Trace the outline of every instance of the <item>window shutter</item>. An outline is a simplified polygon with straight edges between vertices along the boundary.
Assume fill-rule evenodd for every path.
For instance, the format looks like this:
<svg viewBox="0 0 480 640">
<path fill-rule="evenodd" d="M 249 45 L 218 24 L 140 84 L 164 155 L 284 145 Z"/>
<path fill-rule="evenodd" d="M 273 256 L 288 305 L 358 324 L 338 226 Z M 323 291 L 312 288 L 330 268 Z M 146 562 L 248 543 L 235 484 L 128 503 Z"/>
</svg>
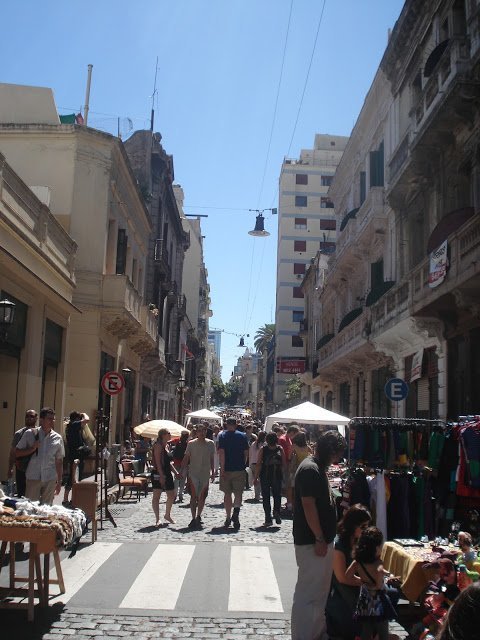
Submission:
<svg viewBox="0 0 480 640">
<path fill-rule="evenodd" d="M 427 377 L 421 378 L 417 381 L 417 411 L 429 411 L 430 407 L 429 386 L 429 381 Z"/>
</svg>

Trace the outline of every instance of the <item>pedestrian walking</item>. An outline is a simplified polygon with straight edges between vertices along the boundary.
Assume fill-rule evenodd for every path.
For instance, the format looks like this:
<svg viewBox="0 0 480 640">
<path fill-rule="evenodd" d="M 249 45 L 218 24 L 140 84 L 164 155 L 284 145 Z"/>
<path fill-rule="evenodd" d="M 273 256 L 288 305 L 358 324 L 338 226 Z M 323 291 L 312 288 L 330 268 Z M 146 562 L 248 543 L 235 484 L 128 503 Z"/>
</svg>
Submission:
<svg viewBox="0 0 480 640">
<path fill-rule="evenodd" d="M 293 521 L 293 532 L 298 575 L 294 593 L 291 620 L 292 640 L 326 640 L 325 606 L 331 583 L 334 541 L 336 530 L 336 511 L 335 500 L 327 476 L 328 467 L 342 458 L 347 444 L 342 435 L 335 431 L 328 431 L 318 435 L 313 456 L 307 458 L 299 465 L 295 478 L 295 499 Z"/>
<path fill-rule="evenodd" d="M 87 415 L 76 411 L 70 413 L 69 422 L 66 428 L 65 433 L 68 462 L 69 466 L 68 475 L 64 489 L 63 505 L 69 505 L 69 494 L 73 484 L 78 461 L 79 482 L 83 479 L 83 474 L 85 458 L 90 454 L 90 449 L 85 443 L 83 437 L 83 426 L 87 423 L 89 419 Z"/>
<path fill-rule="evenodd" d="M 173 476 L 178 474 L 173 464 L 173 457 L 168 446 L 171 435 L 167 428 L 163 428 L 159 430 L 157 439 L 153 447 L 152 459 L 153 464 L 152 481 L 153 494 L 152 497 L 152 506 L 156 520 L 155 526 L 160 526 L 159 508 L 159 504 L 162 491 L 165 491 L 167 497 L 165 511 L 164 520 L 170 523 L 175 524 L 171 516 L 171 509 L 174 502 L 174 483 Z"/>
<path fill-rule="evenodd" d="M 200 528 L 202 523 L 201 517 L 208 493 L 209 485 L 209 481 L 213 481 L 215 476 L 214 465 L 214 459 L 215 447 L 213 441 L 206 438 L 207 427 L 204 425 L 200 425 L 197 429 L 197 438 L 188 442 L 182 464 L 182 472 L 185 473 L 188 467 L 188 480 L 190 491 L 190 506 L 192 517 L 189 528 Z"/>
<path fill-rule="evenodd" d="M 224 526 L 228 528 L 232 522 L 235 530 L 240 529 L 240 523 L 239 516 L 245 482 L 245 469 L 248 458 L 248 442 L 244 433 L 236 430 L 237 422 L 233 416 L 226 419 L 226 429 L 219 436 L 218 448 L 220 463 L 220 489 L 224 494 L 224 504 L 226 515 Z"/>
<path fill-rule="evenodd" d="M 254 487 L 254 501 L 259 503 L 261 496 L 261 487 L 260 482 L 255 482 L 256 468 L 257 463 L 259 454 L 261 449 L 265 442 L 266 435 L 267 435 L 265 431 L 260 431 L 257 436 L 257 439 L 250 445 L 249 450 L 249 459 L 248 461 L 250 473 L 251 483 Z"/>
<path fill-rule="evenodd" d="M 31 456 L 26 469 L 26 497 L 33 501 L 38 501 L 42 504 L 52 505 L 54 496 L 60 493 L 63 473 L 64 444 L 62 436 L 54 430 L 55 422 L 55 413 L 53 409 L 47 407 L 40 409 L 39 428 L 29 428 L 22 436 L 16 447 L 16 454 L 19 458 Z"/>
<path fill-rule="evenodd" d="M 26 477 L 25 472 L 30 458 L 25 457 L 21 458 L 17 458 L 16 453 L 16 447 L 23 435 L 27 430 L 35 427 L 38 415 L 36 410 L 32 409 L 26 410 L 24 426 L 17 430 L 14 435 L 12 440 L 9 458 L 7 477 L 10 480 L 13 476 L 13 470 L 15 467 L 15 472 L 16 492 L 17 496 L 25 496 L 26 490 Z"/>
<path fill-rule="evenodd" d="M 286 467 L 286 461 L 283 449 L 278 443 L 278 438 L 275 432 L 269 432 L 266 436 L 266 443 L 262 447 L 259 454 L 256 466 L 255 475 L 255 484 L 257 485 L 260 477 L 261 488 L 265 518 L 264 526 L 272 526 L 271 495 L 273 498 L 273 516 L 277 524 L 282 524 L 280 513 L 283 472 Z"/>
<path fill-rule="evenodd" d="M 287 466 L 290 465 L 293 448 L 292 439 L 300 430 L 297 425 L 292 425 L 287 428 L 286 433 L 282 434 L 278 434 L 278 443 L 282 446 L 285 456 Z M 293 488 L 291 479 L 287 473 L 285 473 L 283 484 L 283 488 L 286 498 L 286 503 L 285 508 L 287 513 L 291 514 L 293 506 Z"/>
<path fill-rule="evenodd" d="M 174 500 L 179 502 L 183 502 L 183 496 L 186 480 L 186 474 L 182 469 L 182 464 L 183 460 L 189 440 L 189 432 L 186 430 L 181 433 L 180 437 L 173 447 L 172 452 L 174 466 L 178 474 L 174 479 L 174 493 L 175 491 Z"/>
</svg>

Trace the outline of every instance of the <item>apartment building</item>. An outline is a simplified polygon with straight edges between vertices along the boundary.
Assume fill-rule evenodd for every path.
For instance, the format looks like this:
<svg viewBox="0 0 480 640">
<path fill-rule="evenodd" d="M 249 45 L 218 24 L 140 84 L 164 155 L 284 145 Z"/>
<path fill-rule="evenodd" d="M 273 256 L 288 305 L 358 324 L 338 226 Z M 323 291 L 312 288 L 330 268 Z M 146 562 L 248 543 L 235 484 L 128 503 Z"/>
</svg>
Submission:
<svg viewBox="0 0 480 640">
<path fill-rule="evenodd" d="M 348 137 L 323 134 L 316 134 L 313 149 L 302 150 L 299 159 L 285 159 L 282 165 L 279 187 L 277 265 L 275 331 L 275 369 L 273 391 L 273 406 L 278 407 L 284 400 L 284 385 L 291 376 L 305 371 L 305 359 L 302 338 L 299 333 L 304 319 L 304 296 L 301 285 L 308 266 L 319 250 L 326 255 L 334 255 L 336 246 L 337 224 L 333 202 L 328 195 L 328 190 L 348 140 Z"/>
<path fill-rule="evenodd" d="M 303 288 L 317 305 L 320 329 L 309 390 L 324 405 L 346 415 L 372 415 L 446 419 L 480 412 L 479 395 L 475 392 L 480 373 L 480 155 L 480 115 L 475 105 L 480 95 L 479 85 L 475 80 L 480 70 L 480 4 L 447 0 L 438 3 L 407 0 L 393 30 L 380 65 L 328 193 L 336 206 L 338 227 L 337 250 L 320 282 L 310 277 Z M 408 384 L 408 397 L 400 402 L 390 402 L 385 393 L 385 382 L 392 377 L 402 378 Z"/>
<path fill-rule="evenodd" d="M 64 412 L 75 410 L 84 411 L 93 416 L 100 407 L 110 416 L 110 436 L 117 441 L 129 436 L 130 427 L 141 420 L 141 371 L 143 359 L 152 355 L 156 363 L 165 358 L 158 340 L 158 317 L 145 294 L 145 277 L 149 242 L 152 231 L 151 220 L 122 143 L 118 138 L 88 127 L 60 123 L 51 89 L 1 84 L 0 89 L 0 149 L 13 169 L 27 184 L 42 187 L 36 191 L 49 201 L 49 207 L 56 220 L 78 245 L 75 261 L 76 286 L 71 300 L 79 312 L 71 314 L 67 355 L 61 366 L 65 368 L 65 395 Z M 121 371 L 125 379 L 125 389 L 115 397 L 105 394 L 99 382 L 107 371 Z"/>
</svg>

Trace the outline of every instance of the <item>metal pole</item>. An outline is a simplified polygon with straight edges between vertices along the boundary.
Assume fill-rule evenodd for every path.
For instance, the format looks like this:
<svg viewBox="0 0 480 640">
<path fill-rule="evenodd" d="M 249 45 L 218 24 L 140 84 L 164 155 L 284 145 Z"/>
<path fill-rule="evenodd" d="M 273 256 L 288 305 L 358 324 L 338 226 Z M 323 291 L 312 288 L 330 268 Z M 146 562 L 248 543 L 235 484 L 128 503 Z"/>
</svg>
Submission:
<svg viewBox="0 0 480 640">
<path fill-rule="evenodd" d="M 88 122 L 89 104 L 90 94 L 91 78 L 93 66 L 92 64 L 88 64 L 87 84 L 84 111 L 84 125 L 87 126 Z"/>
</svg>

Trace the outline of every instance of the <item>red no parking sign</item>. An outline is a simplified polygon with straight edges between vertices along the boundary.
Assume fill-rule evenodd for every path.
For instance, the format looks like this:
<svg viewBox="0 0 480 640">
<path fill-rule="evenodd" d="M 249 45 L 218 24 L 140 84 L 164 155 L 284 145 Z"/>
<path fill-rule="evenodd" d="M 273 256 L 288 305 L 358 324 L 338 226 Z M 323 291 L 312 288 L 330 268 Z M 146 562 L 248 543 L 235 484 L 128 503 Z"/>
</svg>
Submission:
<svg viewBox="0 0 480 640">
<path fill-rule="evenodd" d="M 104 392 L 110 395 L 116 395 L 120 393 L 124 389 L 125 385 L 125 381 L 123 377 L 120 373 L 113 371 L 106 373 L 103 377 L 101 382 L 101 386 Z"/>
</svg>

